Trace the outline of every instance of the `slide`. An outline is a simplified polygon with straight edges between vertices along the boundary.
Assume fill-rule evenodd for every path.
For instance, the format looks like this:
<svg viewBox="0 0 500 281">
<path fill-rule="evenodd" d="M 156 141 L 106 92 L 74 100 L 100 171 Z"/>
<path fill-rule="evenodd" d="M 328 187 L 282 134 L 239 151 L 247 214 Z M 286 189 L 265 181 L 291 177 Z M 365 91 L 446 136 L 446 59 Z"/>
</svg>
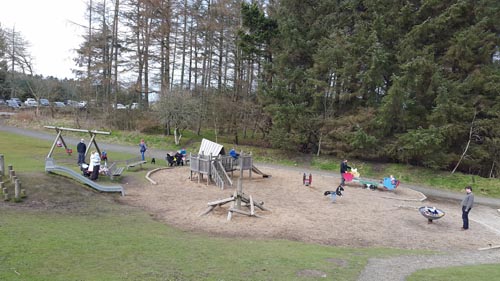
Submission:
<svg viewBox="0 0 500 281">
<path fill-rule="evenodd" d="M 65 173 L 71 177 L 97 190 L 104 192 L 120 192 L 124 197 L 125 192 L 122 186 L 104 186 L 97 183 L 84 176 L 80 173 L 73 170 L 69 168 L 61 166 L 57 166 L 52 158 L 46 158 L 45 172 L 58 172 Z"/>
<path fill-rule="evenodd" d="M 252 165 L 252 171 L 257 174 L 262 175 L 263 178 L 267 178 L 272 176 L 271 175 L 265 174 L 261 171 L 254 165 Z"/>
</svg>

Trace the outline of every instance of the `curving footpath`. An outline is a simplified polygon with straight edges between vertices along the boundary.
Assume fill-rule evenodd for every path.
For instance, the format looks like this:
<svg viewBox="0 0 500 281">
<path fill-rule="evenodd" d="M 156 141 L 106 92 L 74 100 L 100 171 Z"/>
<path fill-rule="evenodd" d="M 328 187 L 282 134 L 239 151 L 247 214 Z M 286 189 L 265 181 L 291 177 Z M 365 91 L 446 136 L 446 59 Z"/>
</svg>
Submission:
<svg viewBox="0 0 500 281">
<path fill-rule="evenodd" d="M 393 257 L 384 259 L 376 258 L 370 259 L 367 265 L 359 277 L 357 281 L 400 281 L 404 280 L 415 271 L 425 269 L 445 267 L 486 264 L 495 264 L 500 263 L 500 249 L 494 249 L 486 251 L 470 251 L 453 253 L 449 253 L 441 255 L 406 256 Z"/>
</svg>

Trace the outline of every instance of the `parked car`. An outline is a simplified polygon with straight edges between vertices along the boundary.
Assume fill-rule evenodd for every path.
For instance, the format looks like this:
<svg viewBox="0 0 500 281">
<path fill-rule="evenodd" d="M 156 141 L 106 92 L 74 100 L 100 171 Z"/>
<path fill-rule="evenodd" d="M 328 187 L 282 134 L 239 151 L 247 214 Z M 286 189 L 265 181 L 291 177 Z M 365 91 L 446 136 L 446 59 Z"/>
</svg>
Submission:
<svg viewBox="0 0 500 281">
<path fill-rule="evenodd" d="M 80 108 L 85 108 L 87 104 L 87 102 L 85 101 L 82 101 L 78 102 L 78 103 L 77 107 Z"/>
<path fill-rule="evenodd" d="M 133 103 L 130 105 L 130 109 L 138 109 L 139 108 L 139 104 L 137 103 Z"/>
<path fill-rule="evenodd" d="M 62 102 L 53 102 L 53 106 L 56 107 L 61 108 L 67 106 Z"/>
<path fill-rule="evenodd" d="M 6 101 L 4 99 L 0 99 L 0 106 L 4 106 L 7 105 Z"/>
<path fill-rule="evenodd" d="M 28 99 L 24 102 L 25 106 L 30 107 L 34 107 L 38 106 L 38 102 L 33 98 L 26 98 Z"/>
<path fill-rule="evenodd" d="M 118 103 L 116 105 L 116 109 L 126 109 L 127 107 L 125 105 Z"/>
<path fill-rule="evenodd" d="M 18 104 L 19 107 L 22 106 L 22 103 L 20 99 L 16 97 L 10 99 L 14 101 Z"/>
<path fill-rule="evenodd" d="M 49 99 L 45 99 L 43 98 L 39 100 L 40 105 L 43 106 L 49 106 L 50 104 L 48 100 Z"/>
<path fill-rule="evenodd" d="M 19 103 L 18 105 L 17 101 L 11 99 L 6 101 L 8 107 L 13 108 L 11 109 L 16 109 L 20 108 Z"/>
<path fill-rule="evenodd" d="M 78 107 L 78 102 L 76 101 L 71 100 L 67 100 L 66 103 L 67 106 L 76 107 Z"/>
</svg>

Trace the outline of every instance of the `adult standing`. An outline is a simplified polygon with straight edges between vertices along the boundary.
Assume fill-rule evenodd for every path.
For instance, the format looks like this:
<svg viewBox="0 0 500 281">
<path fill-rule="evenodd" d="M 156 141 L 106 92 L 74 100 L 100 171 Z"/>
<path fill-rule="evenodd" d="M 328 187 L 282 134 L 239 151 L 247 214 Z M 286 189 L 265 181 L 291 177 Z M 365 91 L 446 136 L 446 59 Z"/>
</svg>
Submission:
<svg viewBox="0 0 500 281">
<path fill-rule="evenodd" d="M 344 174 L 345 173 L 352 168 L 349 166 L 348 165 L 348 161 L 349 160 L 345 159 L 341 162 L 340 166 L 341 182 L 341 186 L 343 186 L 345 185 L 345 181 Z"/>
<path fill-rule="evenodd" d="M 78 144 L 77 143 L 78 161 L 78 165 L 80 165 L 83 163 L 85 163 L 85 155 L 87 147 L 83 138 L 82 138 Z"/>
<path fill-rule="evenodd" d="M 144 139 L 141 139 L 141 141 L 139 145 L 140 146 L 140 150 L 142 161 L 145 161 L 145 153 L 147 149 L 147 147 L 145 143 Z"/>
<path fill-rule="evenodd" d="M 464 199 L 463 199 L 461 204 L 462 208 L 462 215 L 463 225 L 462 230 L 467 230 L 469 227 L 469 221 L 468 217 L 469 213 L 473 206 L 474 200 L 474 195 L 472 192 L 472 188 L 471 186 L 467 186 L 465 187 L 466 195 Z"/>
<path fill-rule="evenodd" d="M 92 173 L 90 177 L 91 180 L 97 180 L 98 178 L 100 168 L 100 164 L 101 160 L 99 153 L 97 151 L 93 151 L 90 157 L 90 165 L 92 168 Z"/>
</svg>

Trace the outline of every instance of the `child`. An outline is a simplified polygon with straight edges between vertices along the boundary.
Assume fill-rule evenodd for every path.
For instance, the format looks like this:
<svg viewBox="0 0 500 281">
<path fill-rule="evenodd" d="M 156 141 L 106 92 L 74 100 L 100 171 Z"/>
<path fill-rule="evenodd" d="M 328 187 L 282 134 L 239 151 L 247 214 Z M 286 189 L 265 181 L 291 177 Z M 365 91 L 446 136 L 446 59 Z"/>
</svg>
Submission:
<svg viewBox="0 0 500 281">
<path fill-rule="evenodd" d="M 107 167 L 107 159 L 108 161 L 107 153 L 106 151 L 102 151 L 101 156 L 101 160 L 104 161 L 104 166 Z"/>
</svg>

